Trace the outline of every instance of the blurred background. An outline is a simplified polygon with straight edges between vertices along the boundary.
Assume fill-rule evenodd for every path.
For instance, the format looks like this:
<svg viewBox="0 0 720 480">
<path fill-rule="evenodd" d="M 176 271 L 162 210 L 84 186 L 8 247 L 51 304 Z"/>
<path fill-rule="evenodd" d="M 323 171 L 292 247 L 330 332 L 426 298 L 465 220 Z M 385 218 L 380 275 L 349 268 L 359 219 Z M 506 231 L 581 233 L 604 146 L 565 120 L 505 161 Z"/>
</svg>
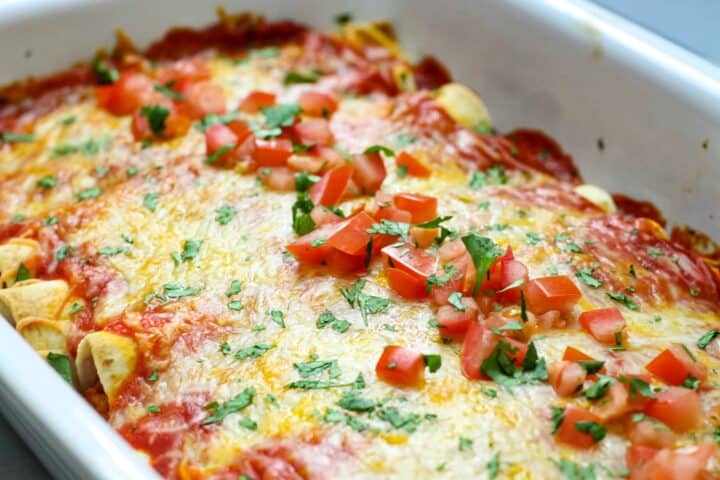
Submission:
<svg viewBox="0 0 720 480">
<path fill-rule="evenodd" d="M 656 0 L 592 0 L 596 3 L 626 18 L 708 60 L 720 65 L 720 36 L 717 22 L 720 17 L 720 0 L 688 0 L 678 1 Z M 50 480 L 51 478 L 0 414 L 0 479 L 19 479 Z"/>
</svg>

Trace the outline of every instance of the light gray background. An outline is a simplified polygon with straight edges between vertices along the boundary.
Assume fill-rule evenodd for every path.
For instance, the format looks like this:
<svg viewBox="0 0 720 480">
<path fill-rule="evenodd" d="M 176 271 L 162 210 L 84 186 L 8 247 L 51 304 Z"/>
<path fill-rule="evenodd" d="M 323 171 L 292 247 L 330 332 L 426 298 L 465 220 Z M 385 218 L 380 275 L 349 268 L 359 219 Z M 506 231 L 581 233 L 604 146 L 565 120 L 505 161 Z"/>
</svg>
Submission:
<svg viewBox="0 0 720 480">
<path fill-rule="evenodd" d="M 671 2 L 663 0 L 593 0 L 599 4 L 624 16 L 699 55 L 720 65 L 720 35 L 717 31 L 717 20 L 720 16 L 720 0 L 685 0 L 681 2 Z M 50 480 L 50 476 L 0 414 L 0 479 L 19 479 Z"/>
</svg>

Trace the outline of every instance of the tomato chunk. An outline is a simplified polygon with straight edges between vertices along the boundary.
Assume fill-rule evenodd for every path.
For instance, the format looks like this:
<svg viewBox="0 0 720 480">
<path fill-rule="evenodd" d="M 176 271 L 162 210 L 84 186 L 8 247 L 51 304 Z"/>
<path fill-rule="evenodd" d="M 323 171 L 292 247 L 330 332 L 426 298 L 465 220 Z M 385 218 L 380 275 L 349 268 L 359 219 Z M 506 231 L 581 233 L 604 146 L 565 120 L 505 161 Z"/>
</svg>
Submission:
<svg viewBox="0 0 720 480">
<path fill-rule="evenodd" d="M 564 352 L 562 360 L 576 362 L 591 362 L 595 361 L 595 359 L 581 351 L 569 345 Z M 593 374 L 589 374 L 587 378 L 594 380 L 598 377 Z M 598 371 L 603 374 L 607 371 L 604 367 Z"/>
<path fill-rule="evenodd" d="M 353 172 L 353 168 L 350 164 L 331 169 L 317 182 L 309 189 L 309 194 L 315 205 L 323 205 L 328 206 L 335 205 L 340 201 L 344 194 Z"/>
<path fill-rule="evenodd" d="M 203 82 L 192 83 L 181 90 L 185 97 L 184 101 L 179 102 L 182 104 L 183 110 L 188 116 L 194 119 L 201 118 L 210 113 L 218 114 L 222 114 L 226 112 L 225 99 L 223 89 L 220 85 L 209 81 L 201 81 Z"/>
<path fill-rule="evenodd" d="M 427 285 L 428 278 L 436 271 L 436 261 L 435 257 L 424 251 L 408 245 L 404 246 L 386 246 L 381 250 L 384 255 L 389 266 L 393 268 L 398 268 L 413 276 L 420 281 Z"/>
<path fill-rule="evenodd" d="M 142 73 L 128 71 L 121 74 L 119 79 L 115 83 L 108 85 L 95 88 L 95 94 L 98 104 L 106 110 L 115 115 L 128 115 L 133 113 L 144 105 L 152 103 L 161 96 L 154 89 L 154 85 L 151 79 Z"/>
<path fill-rule="evenodd" d="M 261 108 L 273 106 L 276 101 L 276 96 L 272 93 L 260 91 L 252 91 L 242 101 L 239 106 L 240 111 L 250 114 L 259 112 Z"/>
<path fill-rule="evenodd" d="M 414 156 L 404 151 L 398 154 L 396 160 L 397 165 L 406 168 L 409 175 L 425 178 L 428 177 L 432 174 L 432 169 Z"/>
<path fill-rule="evenodd" d="M 302 109 L 305 115 L 317 117 L 327 117 L 337 110 L 337 102 L 331 95 L 323 93 L 309 91 L 311 92 L 305 92 L 300 95 L 298 102 Z"/>
<path fill-rule="evenodd" d="M 706 469 L 708 462 L 718 448 L 711 444 L 701 444 L 676 449 L 664 448 L 660 450 L 651 449 L 639 450 L 644 447 L 631 446 L 627 452 L 628 466 L 632 469 L 630 480 L 698 480 L 714 478 Z"/>
<path fill-rule="evenodd" d="M 334 141 L 334 137 L 327 120 L 323 119 L 311 119 L 309 120 L 305 120 L 293 126 L 293 131 L 299 142 L 306 145 L 331 145 Z"/>
<path fill-rule="evenodd" d="M 564 275 L 558 275 L 556 276 L 542 277 L 531 280 L 524 285 L 522 289 L 525 297 L 527 308 L 532 312 L 539 315 L 547 312 L 551 310 L 567 310 L 573 307 L 581 297 L 581 292 L 569 277 Z"/>
<path fill-rule="evenodd" d="M 464 338 L 461 354 L 461 368 L 464 375 L 470 379 L 479 379 L 484 378 L 481 368 L 483 363 L 492 353 L 500 341 L 507 343 L 513 353 L 511 359 L 516 366 L 521 366 L 529 347 L 525 343 L 506 337 L 497 335 L 482 322 L 476 321 L 470 323 Z"/>
<path fill-rule="evenodd" d="M 680 345 L 673 345 L 667 348 L 646 365 L 646 369 L 656 377 L 660 379 L 664 382 L 671 385 L 682 385 L 689 377 L 703 381 L 707 378 L 707 367 L 697 361 L 689 355 L 687 350 Z"/>
<path fill-rule="evenodd" d="M 398 346 L 388 346 L 384 350 L 376 366 L 376 374 L 379 379 L 385 382 L 398 387 L 419 387 L 424 381 L 424 359 L 423 354 Z"/>
<path fill-rule="evenodd" d="M 667 425 L 675 431 L 681 433 L 688 431 L 695 427 L 699 424 L 701 417 L 701 406 L 699 396 L 696 391 L 680 387 L 670 387 L 665 391 L 656 394 L 656 398 L 645 408 L 645 413 L 656 418 Z"/>
<path fill-rule="evenodd" d="M 516 304 L 520 302 L 521 291 L 522 287 L 528 280 L 528 270 L 526 266 L 519 261 L 513 259 L 512 252 L 508 247 L 508 253 L 496 260 L 488 271 L 487 277 L 482 283 L 480 289 L 483 291 L 490 290 L 495 291 L 495 298 L 498 302 L 506 305 L 511 304 Z"/>
<path fill-rule="evenodd" d="M 559 396 L 564 396 L 568 397 L 577 393 L 582 387 L 587 375 L 585 369 L 578 363 L 567 361 L 558 361 L 551 364 L 548 370 L 549 374 L 549 382 L 552 387 Z"/>
<path fill-rule="evenodd" d="M 285 166 L 289 157 L 292 155 L 292 142 L 287 139 L 276 138 L 276 139 L 265 140 L 255 138 L 255 149 L 253 154 L 253 158 L 260 167 L 268 167 Z"/>
<path fill-rule="evenodd" d="M 569 406 L 565 409 L 562 421 L 556 433 L 556 440 L 571 446 L 583 449 L 591 448 L 597 443 L 590 433 L 579 430 L 578 422 L 594 422 L 601 425 L 601 418 L 586 410 L 572 406 Z"/>
<path fill-rule="evenodd" d="M 386 176 L 386 171 L 382 157 L 377 153 L 370 153 L 368 154 L 353 155 L 352 159 L 352 163 L 355 169 L 353 178 L 363 194 L 373 194 L 379 190 Z"/>
<path fill-rule="evenodd" d="M 478 314 L 478 305 L 472 297 L 465 297 L 460 300 L 463 310 L 458 310 L 454 305 L 444 305 L 439 307 L 437 314 L 437 321 L 440 326 L 439 331 L 441 337 L 457 339 L 462 337 L 473 322 L 476 322 Z"/>
<path fill-rule="evenodd" d="M 412 223 L 417 224 L 427 222 L 437 217 L 437 198 L 415 193 L 402 193 L 394 196 L 394 202 L 396 207 L 410 212 L 412 215 Z"/>
<path fill-rule="evenodd" d="M 228 149 L 227 148 L 232 147 L 213 162 L 213 163 L 224 164 L 232 157 L 234 148 L 237 146 L 238 139 L 235 133 L 227 126 L 219 123 L 212 125 L 206 129 L 205 135 L 206 147 L 206 151 L 209 158 L 214 153 L 222 148 Z"/>
<path fill-rule="evenodd" d="M 366 230 L 370 228 L 373 223 L 372 218 L 364 212 L 360 212 L 347 220 L 343 222 L 337 223 L 338 227 L 332 234 L 327 237 L 327 245 L 338 250 L 350 255 L 364 255 L 366 247 L 370 240 L 370 235 Z"/>
<path fill-rule="evenodd" d="M 405 271 L 398 268 L 387 268 L 386 273 L 388 278 L 388 282 L 391 288 L 402 297 L 413 300 L 421 299 L 427 297 L 426 283 L 419 279 L 415 276 Z"/>
<path fill-rule="evenodd" d="M 578 320 L 583 329 L 589 333 L 597 340 L 606 345 L 621 345 L 626 343 L 625 320 L 618 308 L 614 307 L 606 308 L 583 312 L 579 316 Z"/>
<path fill-rule="evenodd" d="M 322 263 L 326 260 L 328 253 L 334 249 L 327 245 L 327 238 L 339 228 L 340 222 L 336 223 L 330 223 L 323 225 L 315 230 L 297 239 L 285 247 L 299 262 L 318 265 Z"/>
<path fill-rule="evenodd" d="M 670 447 L 675 443 L 677 436 L 672 430 L 657 420 L 650 417 L 646 417 L 638 421 L 631 419 L 627 424 L 627 429 L 628 437 L 633 445 L 641 445 L 649 447 L 658 448 Z"/>
</svg>

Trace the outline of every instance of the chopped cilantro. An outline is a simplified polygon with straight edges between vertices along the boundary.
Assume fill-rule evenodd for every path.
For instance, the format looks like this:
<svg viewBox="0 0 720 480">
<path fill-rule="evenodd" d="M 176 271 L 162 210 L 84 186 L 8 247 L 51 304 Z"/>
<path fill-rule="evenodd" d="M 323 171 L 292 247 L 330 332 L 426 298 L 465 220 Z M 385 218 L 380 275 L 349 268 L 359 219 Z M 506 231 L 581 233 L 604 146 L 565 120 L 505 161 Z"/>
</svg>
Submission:
<svg viewBox="0 0 720 480">
<path fill-rule="evenodd" d="M 152 383 L 158 380 L 158 372 L 157 370 L 153 370 L 146 378 L 147 381 Z"/>
<path fill-rule="evenodd" d="M 114 84 L 120 77 L 119 71 L 109 65 L 106 61 L 98 57 L 93 60 L 92 65 L 92 69 L 101 85 Z"/>
<path fill-rule="evenodd" d="M 32 142 L 36 140 L 36 135 L 31 133 L 18 133 L 4 132 L 0 132 L 0 140 L 9 143 L 25 143 Z"/>
<path fill-rule="evenodd" d="M 244 307 L 243 303 L 239 300 L 235 300 L 230 302 L 227 304 L 228 309 L 235 311 L 241 311 Z"/>
<path fill-rule="evenodd" d="M 570 480 L 596 480 L 595 467 L 593 464 L 582 466 L 562 458 L 557 464 L 557 465 L 564 477 Z"/>
<path fill-rule="evenodd" d="M 246 389 L 235 397 L 219 406 L 216 401 L 207 407 L 208 410 L 213 410 L 213 414 L 209 416 L 202 421 L 202 425 L 206 425 L 212 423 L 221 422 L 224 418 L 233 413 L 239 412 L 249 406 L 253 400 L 255 392 L 254 388 L 251 387 Z"/>
<path fill-rule="evenodd" d="M 107 136 L 99 140 L 93 139 L 92 138 L 80 143 L 74 144 L 65 144 L 56 146 L 52 148 L 53 156 L 60 157 L 76 153 L 81 153 L 86 156 L 92 156 L 105 149 L 110 141 L 111 137 Z"/>
<path fill-rule="evenodd" d="M 698 339 L 697 344 L 698 348 L 704 349 L 720 334 L 720 330 L 709 330 Z"/>
<path fill-rule="evenodd" d="M 409 241 L 409 236 L 410 224 L 402 222 L 398 222 L 385 219 L 382 219 L 380 223 L 374 223 L 366 232 L 370 234 L 381 234 L 395 236 L 400 236 L 405 241 Z"/>
<path fill-rule="evenodd" d="M 155 85 L 154 88 L 155 91 L 173 100 L 185 100 L 185 95 L 179 92 L 172 89 L 171 84 L 165 85 Z"/>
<path fill-rule="evenodd" d="M 438 286 L 442 287 L 454 276 L 458 273 L 458 269 L 451 264 L 447 264 L 442 267 L 445 273 L 438 277 L 435 273 L 432 274 L 428 277 L 426 285 L 426 292 L 429 293 L 434 286 Z"/>
<path fill-rule="evenodd" d="M 427 354 L 423 356 L 425 366 L 427 367 L 430 373 L 434 373 L 441 368 L 442 364 L 442 357 L 438 354 Z"/>
<path fill-rule="evenodd" d="M 299 380 L 286 385 L 286 388 L 293 389 L 300 389 L 309 390 L 318 389 L 339 388 L 351 386 L 354 384 L 350 383 L 340 383 L 324 381 L 316 380 Z"/>
<path fill-rule="evenodd" d="M 280 327 L 282 328 L 286 328 L 286 325 L 284 321 L 284 315 L 282 311 L 278 310 L 272 310 L 268 312 L 270 316 L 272 321 Z"/>
<path fill-rule="evenodd" d="M 265 124 L 267 128 L 271 129 L 291 126 L 294 122 L 296 117 L 302 112 L 302 108 L 297 104 L 280 104 L 269 107 L 261 107 L 261 111 L 265 119 Z"/>
<path fill-rule="evenodd" d="M 463 242 L 471 256 L 476 270 L 476 278 L 473 290 L 473 295 L 476 295 L 480 285 L 486 275 L 488 270 L 492 264 L 502 253 L 499 246 L 491 239 L 486 237 L 482 237 L 474 233 L 471 233 L 462 237 Z"/>
<path fill-rule="evenodd" d="M 473 445 L 473 440 L 465 437 L 460 436 L 458 440 L 458 450 L 461 451 L 465 451 L 471 449 Z"/>
<path fill-rule="evenodd" d="M 552 435 L 556 434 L 562 424 L 564 420 L 565 414 L 565 409 L 561 407 L 551 406 L 551 411 L 552 427 L 553 425 L 552 431 Z"/>
<path fill-rule="evenodd" d="M 99 197 L 102 193 L 102 190 L 98 187 L 93 187 L 88 189 L 81 191 L 76 195 L 79 201 L 82 201 Z"/>
<path fill-rule="evenodd" d="M 235 354 L 234 357 L 239 360 L 243 360 L 247 358 L 257 358 L 261 356 L 269 350 L 275 347 L 273 344 L 256 344 L 249 347 L 238 350 Z"/>
<path fill-rule="evenodd" d="M 532 232 L 528 232 L 527 234 L 526 232 L 526 239 L 528 243 L 532 245 L 536 245 L 542 242 L 542 237 L 536 233 Z"/>
<path fill-rule="evenodd" d="M 152 131 L 156 136 L 160 136 L 164 133 L 166 126 L 166 120 L 170 113 L 168 109 L 159 105 L 147 105 L 140 108 L 140 114 L 146 118 Z"/>
<path fill-rule="evenodd" d="M 46 218 L 45 218 L 43 222 L 44 225 L 49 226 L 56 225 L 58 222 L 58 218 L 55 216 L 51 216 Z"/>
<path fill-rule="evenodd" d="M 310 214 L 314 206 L 313 202 L 306 192 L 299 192 L 296 201 L 293 205 L 291 210 L 292 214 L 292 223 L 294 232 L 299 235 L 304 235 L 310 232 L 315 228 L 315 224 Z"/>
<path fill-rule="evenodd" d="M 236 146 L 235 144 L 225 144 L 213 152 L 205 158 L 204 162 L 208 164 L 213 164 L 217 162 L 222 157 L 226 154 L 232 151 Z"/>
<path fill-rule="evenodd" d="M 592 276 L 594 269 L 590 268 L 585 268 L 579 270 L 575 272 L 576 277 L 580 279 L 584 283 L 589 286 L 593 288 L 598 288 L 603 285 L 601 281 Z"/>
<path fill-rule="evenodd" d="M 601 441 L 607 435 L 607 430 L 605 426 L 593 421 L 577 421 L 574 425 L 576 430 L 590 435 L 594 443 Z"/>
<path fill-rule="evenodd" d="M 627 295 L 611 292 L 607 292 L 607 296 L 611 299 L 619 303 L 621 303 L 627 308 L 634 311 L 638 311 L 639 309 L 638 305 L 629 297 Z"/>
<path fill-rule="evenodd" d="M 391 149 L 382 145 L 372 145 L 364 150 L 363 154 L 381 153 L 389 157 L 395 157 L 395 152 Z"/>
<path fill-rule="evenodd" d="M 71 363 L 69 357 L 65 355 L 53 352 L 49 352 L 46 358 L 48 363 L 60 376 L 62 378 L 72 386 L 73 385 L 72 376 L 72 372 Z"/>
<path fill-rule="evenodd" d="M 159 199 L 159 195 L 156 193 L 147 193 L 143 198 L 142 205 L 151 212 L 155 212 L 158 204 Z"/>
<path fill-rule="evenodd" d="M 233 219 L 238 212 L 232 207 L 230 205 L 224 204 L 215 211 L 216 215 L 215 220 L 221 225 L 225 225 Z"/>
<path fill-rule="evenodd" d="M 100 255 L 107 256 L 113 256 L 121 254 L 127 252 L 126 247 L 103 247 L 98 250 L 98 254 Z"/>
<path fill-rule="evenodd" d="M 225 124 L 229 123 L 237 118 L 238 114 L 237 112 L 231 112 L 224 115 L 219 115 L 211 113 L 207 115 L 198 122 L 196 123 L 195 128 L 204 133 L 206 129 L 215 124 L 220 123 Z"/>
<path fill-rule="evenodd" d="M 146 411 L 149 413 L 159 413 L 160 411 L 160 410 L 159 406 L 155 405 L 150 405 L 146 407 Z"/>
<path fill-rule="evenodd" d="M 438 228 L 440 224 L 453 218 L 452 216 L 442 216 L 444 217 L 439 217 L 427 222 L 415 225 L 416 227 L 425 229 L 429 229 Z"/>
<path fill-rule="evenodd" d="M 603 397 L 607 392 L 610 386 L 614 383 L 614 378 L 602 375 L 599 375 L 599 380 L 586 389 L 583 395 L 587 398 L 591 400 L 596 400 Z"/>
<path fill-rule="evenodd" d="M 15 280 L 16 283 L 19 282 L 32 278 L 32 276 L 30 272 L 23 262 L 20 262 L 18 269 L 16 273 Z"/>
<path fill-rule="evenodd" d="M 501 453 L 497 452 L 486 465 L 488 473 L 488 480 L 494 480 L 499 475 L 500 471 L 500 454 Z"/>
<path fill-rule="evenodd" d="M 56 178 L 52 175 L 46 175 L 41 178 L 36 182 L 37 186 L 41 188 L 48 189 L 52 188 L 56 186 Z"/>
<path fill-rule="evenodd" d="M 349 392 L 345 391 L 341 398 L 337 403 L 337 405 L 346 410 L 357 412 L 369 412 L 375 409 L 378 403 L 373 400 L 364 398 L 355 392 Z"/>
<path fill-rule="evenodd" d="M 462 301 L 462 294 L 458 292 L 452 292 L 448 298 L 448 303 L 453 306 L 456 311 L 464 312 L 466 309 Z"/>
<path fill-rule="evenodd" d="M 283 80 L 283 84 L 287 86 L 289 85 L 307 83 L 314 83 L 320 78 L 321 74 L 320 70 L 314 69 L 308 73 L 304 73 L 292 71 L 288 72 Z"/>
<path fill-rule="evenodd" d="M 196 240 L 186 239 L 183 244 L 183 249 L 181 254 L 181 258 L 183 261 L 195 259 L 199 253 L 200 248 L 204 240 Z"/>
<path fill-rule="evenodd" d="M 594 374 L 600 371 L 604 366 L 605 362 L 598 360 L 596 361 L 578 361 L 577 363 L 584 368 L 587 374 Z"/>
<path fill-rule="evenodd" d="M 617 378 L 621 382 L 629 385 L 629 392 L 631 397 L 636 397 L 638 394 L 644 397 L 649 398 L 656 398 L 649 384 L 640 378 L 634 377 L 629 378 L 624 376 L 621 376 Z"/>
<path fill-rule="evenodd" d="M 312 361 L 301 363 L 294 363 L 293 366 L 302 378 L 306 378 L 319 375 L 327 370 L 328 375 L 331 380 L 338 378 L 342 373 L 336 360 L 312 360 Z"/>
<path fill-rule="evenodd" d="M 197 294 L 202 289 L 198 288 L 195 288 L 172 283 L 168 283 L 163 286 L 163 293 L 160 295 L 164 298 L 176 299 Z"/>
<path fill-rule="evenodd" d="M 544 359 L 538 359 L 537 352 L 533 343 L 531 342 L 521 368 L 519 368 L 513 363 L 514 355 L 518 351 L 508 343 L 501 340 L 490 355 L 482 362 L 481 371 L 497 383 L 507 388 L 514 386 L 525 384 L 532 384 L 547 380 L 548 376 L 546 364 Z"/>
<path fill-rule="evenodd" d="M 516 321 L 513 320 L 500 327 L 494 327 L 490 330 L 497 335 L 502 335 L 502 331 L 523 331 L 523 326 Z"/>
<path fill-rule="evenodd" d="M 308 190 L 314 184 L 319 181 L 319 177 L 314 175 L 310 175 L 304 171 L 295 174 L 295 187 L 296 191 L 300 192 L 304 192 Z"/>
<path fill-rule="evenodd" d="M 252 431 L 256 431 L 258 426 L 256 422 L 251 419 L 247 417 L 242 417 L 239 422 L 238 421 L 239 425 L 247 429 Z"/>
</svg>

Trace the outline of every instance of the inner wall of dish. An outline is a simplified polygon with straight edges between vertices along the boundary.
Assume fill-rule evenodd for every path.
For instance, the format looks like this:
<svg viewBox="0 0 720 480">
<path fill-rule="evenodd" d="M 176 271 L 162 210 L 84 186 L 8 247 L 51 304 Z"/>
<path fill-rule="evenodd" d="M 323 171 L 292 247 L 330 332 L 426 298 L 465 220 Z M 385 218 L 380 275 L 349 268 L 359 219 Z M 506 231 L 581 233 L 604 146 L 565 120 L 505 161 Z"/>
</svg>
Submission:
<svg viewBox="0 0 720 480">
<path fill-rule="evenodd" d="M 580 22 L 563 13 L 583 4 L 579 1 L 538 2 L 523 0 L 502 0 L 437 2 L 430 0 L 307 2 L 250 0 L 222 2 L 229 11 L 251 10 L 264 13 L 268 18 L 292 18 L 319 28 L 332 28 L 332 18 L 339 12 L 351 11 L 356 19 L 390 18 L 396 25 L 402 41 L 414 53 L 432 53 L 443 59 L 458 79 L 480 91 L 501 131 L 521 126 L 541 129 L 556 137 L 566 150 L 573 154 L 586 181 L 656 203 L 670 221 L 687 224 L 720 238 L 720 217 L 713 214 L 720 191 L 716 179 L 720 174 L 720 96 L 701 89 L 671 69 L 662 67 L 648 56 L 617 42 L 586 22 Z M 0 75 L 1 84 L 32 74 L 46 74 L 92 55 L 96 45 L 112 45 L 112 30 L 120 26 L 141 46 L 172 25 L 204 25 L 213 19 L 209 4 L 202 2 L 160 0 L 111 2 L 46 0 L 25 2 L 7 2 L 0 7 L 0 57 L 7 61 Z M 613 22 L 599 14 L 596 19 Z M 601 138 L 605 149 L 597 148 Z"/>
</svg>

